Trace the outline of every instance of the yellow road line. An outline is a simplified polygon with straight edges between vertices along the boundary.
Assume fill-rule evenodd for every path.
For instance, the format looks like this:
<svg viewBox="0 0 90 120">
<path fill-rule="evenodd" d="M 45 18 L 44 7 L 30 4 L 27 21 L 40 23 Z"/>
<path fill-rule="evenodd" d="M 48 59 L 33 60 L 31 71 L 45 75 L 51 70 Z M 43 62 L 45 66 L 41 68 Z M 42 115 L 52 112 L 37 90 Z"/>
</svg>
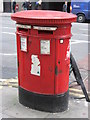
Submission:
<svg viewBox="0 0 90 120">
<path fill-rule="evenodd" d="M 0 89 L 4 88 L 2 87 L 4 86 L 0 86 Z"/>
<path fill-rule="evenodd" d="M 70 91 L 82 93 L 82 90 L 77 89 L 73 88 L 69 88 Z"/>
<path fill-rule="evenodd" d="M 76 97 L 86 97 L 84 95 L 76 93 L 71 93 L 71 92 L 68 94 Z"/>
<path fill-rule="evenodd" d="M 13 87 L 11 86 L 7 86 L 11 88 Z"/>
<path fill-rule="evenodd" d="M 70 93 L 71 92 L 75 92 L 76 94 L 76 92 L 82 94 L 83 94 L 83 91 L 78 89 L 73 88 L 69 88 Z M 89 95 L 90 93 L 89 91 L 88 91 L 87 92 Z"/>
</svg>

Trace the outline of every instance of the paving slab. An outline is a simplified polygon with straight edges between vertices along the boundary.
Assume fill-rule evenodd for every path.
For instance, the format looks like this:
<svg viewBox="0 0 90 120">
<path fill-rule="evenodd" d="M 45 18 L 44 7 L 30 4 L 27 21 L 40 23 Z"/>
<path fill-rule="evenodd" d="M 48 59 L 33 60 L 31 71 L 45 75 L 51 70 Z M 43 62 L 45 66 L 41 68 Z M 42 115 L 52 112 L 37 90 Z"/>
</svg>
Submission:
<svg viewBox="0 0 90 120">
<path fill-rule="evenodd" d="M 14 88 L 13 89 L 10 85 L 9 87 L 3 87 L 2 90 L 2 111 L 3 111 L 10 108 L 11 107 L 15 104 L 16 104 L 16 101 L 18 101 L 18 89 Z"/>
<path fill-rule="evenodd" d="M 88 111 L 90 114 L 89 110 L 90 110 L 90 104 L 88 104 Z M 90 115 L 89 113 L 88 116 L 89 120 L 90 119 Z"/>
<path fill-rule="evenodd" d="M 2 86 L 0 86 L 0 113 L 2 113 Z"/>
<path fill-rule="evenodd" d="M 74 99 L 70 98 L 69 103 L 69 109 L 67 111 L 63 112 L 55 113 L 43 112 L 36 110 L 31 109 L 24 106 L 18 102 L 18 90 L 17 88 L 9 87 L 4 86 L 2 89 L 3 93 L 2 98 L 3 99 L 2 116 L 5 118 L 10 118 L 8 117 L 13 118 L 44 118 L 42 119 L 49 118 L 88 118 L 88 104 L 85 100 L 85 99 L 80 100 L 76 99 Z M 0 115 L 1 117 L 1 113 Z"/>
<path fill-rule="evenodd" d="M 44 118 L 50 113 L 46 112 L 43 112 L 35 110 L 33 110 L 24 106 L 19 103 L 18 98 L 18 89 L 17 88 L 9 87 L 3 87 L 3 88 L 2 92 L 3 90 L 2 101 L 3 99 L 2 106 L 3 106 L 2 109 L 2 113 L 8 116 L 11 116 L 15 118 Z"/>
<path fill-rule="evenodd" d="M 0 120 L 2 119 L 2 113 L 0 113 Z"/>
<path fill-rule="evenodd" d="M 53 113 L 47 116 L 47 118 L 88 118 L 88 103 L 84 100 L 80 100 L 70 99 L 69 102 L 69 109 L 67 111 L 59 113 Z"/>
<path fill-rule="evenodd" d="M 11 116 L 6 114 L 2 114 L 2 118 L 14 118 Z"/>
<path fill-rule="evenodd" d="M 12 13 L 0 13 L 0 17 L 10 17 Z"/>
<path fill-rule="evenodd" d="M 34 110 L 24 106 L 19 103 L 18 103 L 12 107 L 11 108 L 4 111 L 5 114 L 12 116 L 15 118 L 46 118 L 46 116 L 50 113 L 45 112 L 37 111 L 39 110 Z"/>
</svg>

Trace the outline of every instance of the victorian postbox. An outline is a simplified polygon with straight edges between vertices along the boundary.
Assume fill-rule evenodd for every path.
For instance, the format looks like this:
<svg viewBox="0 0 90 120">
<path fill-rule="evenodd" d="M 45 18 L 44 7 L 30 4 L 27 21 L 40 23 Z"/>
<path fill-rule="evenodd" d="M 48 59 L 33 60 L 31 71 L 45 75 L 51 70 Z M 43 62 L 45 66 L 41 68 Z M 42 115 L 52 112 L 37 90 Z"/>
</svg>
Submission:
<svg viewBox="0 0 90 120">
<path fill-rule="evenodd" d="M 44 111 L 53 112 L 65 111 L 68 107 L 69 85 L 69 74 L 70 54 L 70 48 L 71 28 L 71 23 L 75 21 L 76 21 L 76 16 L 72 14 L 64 12 L 51 11 L 37 10 L 31 10 L 29 11 L 24 11 L 15 13 L 11 15 L 11 18 L 16 21 L 16 25 L 17 29 L 16 33 L 17 39 L 17 52 L 18 68 L 18 72 L 19 92 L 19 100 L 22 104 L 31 108 L 32 108 Z"/>
</svg>

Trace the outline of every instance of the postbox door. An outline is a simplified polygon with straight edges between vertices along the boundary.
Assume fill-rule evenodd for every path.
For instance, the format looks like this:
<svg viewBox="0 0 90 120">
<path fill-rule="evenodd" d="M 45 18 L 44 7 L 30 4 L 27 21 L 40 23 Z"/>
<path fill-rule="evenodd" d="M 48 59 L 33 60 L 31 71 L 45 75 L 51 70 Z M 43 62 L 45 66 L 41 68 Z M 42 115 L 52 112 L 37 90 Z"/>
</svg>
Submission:
<svg viewBox="0 0 90 120">
<path fill-rule="evenodd" d="M 55 81 L 55 39 L 46 38 L 44 39 L 45 38 L 28 37 L 27 40 L 27 50 L 26 52 L 21 50 L 20 51 L 19 59 L 20 65 L 19 64 L 20 76 L 20 86 L 29 91 L 34 92 L 41 94 L 54 94 L 55 90 L 53 89 L 55 89 L 54 85 Z M 44 45 L 46 45 L 46 47 L 49 47 L 47 48 L 42 48 L 45 47 Z M 46 49 L 46 51 L 44 50 Z"/>
<path fill-rule="evenodd" d="M 70 57 L 70 43 L 68 38 L 66 39 L 56 40 L 56 47 L 57 45 L 56 50 L 56 67 L 55 82 L 55 94 L 61 94 L 62 92 L 62 94 L 68 91 L 69 85 L 69 71 Z"/>
</svg>

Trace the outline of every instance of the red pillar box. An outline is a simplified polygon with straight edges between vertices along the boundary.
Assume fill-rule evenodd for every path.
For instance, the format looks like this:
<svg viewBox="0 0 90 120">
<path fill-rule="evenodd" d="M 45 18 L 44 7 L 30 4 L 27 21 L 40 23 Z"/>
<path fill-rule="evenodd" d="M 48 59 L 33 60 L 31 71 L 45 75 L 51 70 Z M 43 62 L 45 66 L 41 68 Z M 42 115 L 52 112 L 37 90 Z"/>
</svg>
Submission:
<svg viewBox="0 0 90 120">
<path fill-rule="evenodd" d="M 68 101 L 69 91 L 68 93 L 69 85 L 69 74 L 70 54 L 70 48 L 71 28 L 71 23 L 77 20 L 75 15 L 63 12 L 50 11 L 46 11 L 38 10 L 39 11 L 33 10 L 29 10 L 31 11 L 26 11 L 18 12 L 14 14 L 12 14 L 11 18 L 16 21 L 17 30 L 16 34 L 17 38 L 17 49 L 18 67 L 18 71 L 19 91 L 19 100 L 22 104 L 31 108 L 32 108 L 44 111 L 54 112 L 65 111 L 68 107 Z"/>
</svg>

